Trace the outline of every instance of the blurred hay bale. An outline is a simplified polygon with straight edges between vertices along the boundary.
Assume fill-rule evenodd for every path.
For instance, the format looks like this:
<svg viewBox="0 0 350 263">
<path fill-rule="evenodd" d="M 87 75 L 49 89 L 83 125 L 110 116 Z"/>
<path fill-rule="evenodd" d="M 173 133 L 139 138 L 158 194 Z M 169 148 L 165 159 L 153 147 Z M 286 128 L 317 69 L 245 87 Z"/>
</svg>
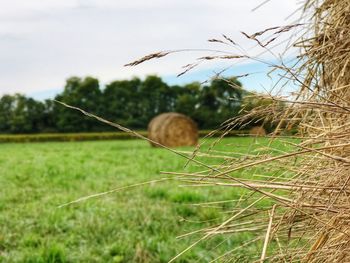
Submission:
<svg viewBox="0 0 350 263">
<path fill-rule="evenodd" d="M 168 147 L 189 146 L 193 146 L 197 144 L 198 140 L 198 131 L 196 123 L 190 118 L 182 114 L 172 112 L 161 114 L 152 119 L 148 126 L 148 138 L 152 140 Z M 156 147 L 157 145 L 151 143 L 152 146 Z"/>
<path fill-rule="evenodd" d="M 266 130 L 261 126 L 254 126 L 256 127 L 252 127 L 249 132 L 250 135 L 255 136 L 265 136 L 266 134 Z"/>
</svg>

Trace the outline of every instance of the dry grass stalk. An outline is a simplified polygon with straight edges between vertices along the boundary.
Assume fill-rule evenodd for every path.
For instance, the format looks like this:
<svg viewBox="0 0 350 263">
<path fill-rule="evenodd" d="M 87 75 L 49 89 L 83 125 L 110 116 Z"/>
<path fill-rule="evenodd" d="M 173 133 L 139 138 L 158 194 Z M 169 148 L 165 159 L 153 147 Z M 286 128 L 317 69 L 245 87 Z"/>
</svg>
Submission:
<svg viewBox="0 0 350 263">
<path fill-rule="evenodd" d="M 267 107 L 256 108 L 244 115 L 232 119 L 226 122 L 226 130 L 250 124 L 251 120 L 265 120 L 265 122 L 279 122 L 276 131 L 270 136 L 278 138 L 283 130 L 297 126 L 299 143 L 288 142 L 293 150 L 276 155 L 276 151 L 271 151 L 271 155 L 266 151 L 255 158 L 242 160 L 225 158 L 225 165 L 217 165 L 219 171 L 211 171 L 193 174 L 182 174 L 191 185 L 223 187 L 241 187 L 271 200 L 271 208 L 278 204 L 274 212 L 274 221 L 278 223 L 273 228 L 272 242 L 276 248 L 274 254 L 266 260 L 273 261 L 300 262 L 350 262 L 350 252 L 347 248 L 350 244 L 350 236 L 348 229 L 350 221 L 349 185 L 350 177 L 349 160 L 350 148 L 349 140 L 350 134 L 350 14 L 350 2 L 341 0 L 308 0 L 305 4 L 305 16 L 309 15 L 309 20 L 305 18 L 306 23 L 287 26 L 270 28 L 253 34 L 243 34 L 265 48 L 276 39 L 278 35 L 297 27 L 302 27 L 305 33 L 295 41 L 297 47 L 301 48 L 302 52 L 294 66 L 275 65 L 276 68 L 285 72 L 284 79 L 295 83 L 300 86 L 299 92 L 288 98 L 268 96 L 274 103 Z M 273 175 L 264 177 L 266 181 L 245 180 L 241 178 L 239 183 L 233 173 L 244 169 L 248 173 L 255 174 L 258 169 L 260 174 Z M 257 209 L 251 216 L 271 223 L 271 216 L 266 218 L 266 211 Z M 216 229 L 213 233 L 233 233 L 238 231 L 225 225 Z M 230 58 L 230 55 L 201 57 L 200 60 Z M 209 42 L 236 45 L 236 42 L 226 43 L 224 39 L 211 39 Z M 264 40 L 257 39 L 269 32 L 273 32 L 271 36 Z M 245 54 L 241 55 L 231 54 L 234 59 L 249 57 Z M 265 256 L 261 255 L 260 259 L 265 261 Z M 287 107 L 281 107 L 282 101 Z M 216 153 L 213 158 L 219 158 Z M 243 209 L 246 213 L 250 209 Z"/>
<path fill-rule="evenodd" d="M 251 128 L 249 132 L 250 135 L 255 136 L 266 136 L 266 131 L 263 127 L 259 126 L 254 126 L 256 127 Z"/>
<path fill-rule="evenodd" d="M 278 137 L 281 132 L 294 126 L 298 128 L 299 143 L 287 142 L 294 149 L 289 152 L 277 155 L 262 154 L 252 160 L 248 159 L 242 162 L 233 159 L 229 165 L 220 166 L 220 173 L 185 174 L 191 184 L 220 187 L 242 187 L 271 200 L 271 208 L 278 204 L 274 212 L 274 221 L 280 222 L 274 226 L 272 238 L 275 248 L 275 254 L 268 258 L 263 254 L 260 259 L 275 262 L 350 262 L 350 233 L 348 229 L 350 222 L 350 204 L 349 199 L 350 165 L 350 107 L 350 1 L 328 0 L 323 1 L 307 0 L 305 6 L 305 14 L 311 14 L 307 26 L 299 24 L 294 26 L 303 26 L 306 32 L 296 43 L 303 51 L 297 63 L 290 68 L 283 65 L 276 68 L 286 71 L 287 81 L 293 81 L 300 86 L 299 92 L 289 99 L 269 96 L 275 102 L 271 106 L 254 109 L 245 115 L 226 122 L 228 128 L 246 125 L 248 120 L 261 118 L 266 121 L 279 121 L 279 125 L 272 136 Z M 248 185 L 236 183 L 233 173 L 242 169 L 247 173 L 255 174 L 258 169 L 261 174 L 274 175 L 262 182 L 240 179 Z M 283 28 L 272 28 L 250 35 L 244 34 L 264 47 L 275 40 L 274 36 L 263 43 L 256 38 L 270 31 L 283 32 Z M 253 216 L 271 222 L 271 217 L 264 216 L 265 210 L 257 208 Z M 278 180 L 285 168 L 288 172 L 287 180 Z M 284 108 L 279 107 L 282 100 L 288 106 Z M 224 233 L 231 233 L 236 230 L 225 229 Z M 293 25 L 284 29 L 292 29 Z"/>
<path fill-rule="evenodd" d="M 292 97 L 284 98 L 266 95 L 274 102 L 267 107 L 256 108 L 244 115 L 228 120 L 223 128 L 224 133 L 238 126 L 248 125 L 252 119 L 268 122 L 278 122 L 277 129 L 268 137 L 277 138 L 290 146 L 288 150 L 282 151 L 270 145 L 270 149 L 262 149 L 245 157 L 229 153 L 233 158 L 228 158 L 227 153 L 222 154 L 222 162 L 215 165 L 209 165 L 199 160 L 204 154 L 198 149 L 193 156 L 164 147 L 203 168 L 202 172 L 192 173 L 173 173 L 191 184 L 221 187 L 243 187 L 242 199 L 233 202 L 236 207 L 223 223 L 194 233 L 202 233 L 202 237 L 170 261 L 175 260 L 198 243 L 217 234 L 232 234 L 242 231 L 253 231 L 255 235 L 251 240 L 219 257 L 218 261 L 230 256 L 237 249 L 243 250 L 258 241 L 263 247 L 263 253 L 250 254 L 250 260 L 274 262 L 350 262 L 350 201 L 349 197 L 350 187 L 350 88 L 350 2 L 346 0 L 306 0 L 305 5 L 305 23 L 283 27 L 272 28 L 253 34 L 243 34 L 265 48 L 285 31 L 300 27 L 304 33 L 294 43 L 303 51 L 291 68 L 283 63 L 274 67 L 285 72 L 283 79 L 288 82 L 293 82 L 300 86 L 300 90 Z M 224 54 L 216 56 L 201 57 L 198 63 L 187 65 L 185 72 L 192 69 L 202 61 L 216 59 L 237 59 L 248 58 L 248 54 Z M 299 141 L 291 141 L 283 136 L 282 131 L 297 127 L 298 133 L 295 137 Z M 172 52 L 159 52 L 143 58 L 129 65 L 135 65 L 154 58 L 162 57 Z M 210 39 L 213 43 L 237 46 L 236 42 L 224 36 L 224 39 Z M 82 111 L 85 114 L 111 125 L 108 121 Z M 259 40 L 266 32 L 273 33 L 268 39 Z M 268 200 L 267 205 L 259 206 L 262 200 Z M 215 153 L 212 160 L 217 160 L 220 154 Z M 287 106 L 281 108 L 281 101 Z M 237 177 L 237 172 L 241 172 L 241 176 Z M 251 178 L 260 178 L 258 182 Z M 268 247 L 271 251 L 267 257 Z M 205 158 L 211 157 L 206 153 Z M 269 214 L 265 211 L 274 211 Z M 250 222 L 259 222 L 254 225 Z"/>
<path fill-rule="evenodd" d="M 266 234 L 264 243 L 263 248 L 262 254 L 260 259 L 261 263 L 263 263 L 265 260 L 266 256 L 266 252 L 267 248 L 270 238 L 272 228 L 272 224 L 275 210 L 276 206 L 275 204 L 272 208 L 271 212 L 269 212 L 269 216 L 270 218 Z"/>
</svg>

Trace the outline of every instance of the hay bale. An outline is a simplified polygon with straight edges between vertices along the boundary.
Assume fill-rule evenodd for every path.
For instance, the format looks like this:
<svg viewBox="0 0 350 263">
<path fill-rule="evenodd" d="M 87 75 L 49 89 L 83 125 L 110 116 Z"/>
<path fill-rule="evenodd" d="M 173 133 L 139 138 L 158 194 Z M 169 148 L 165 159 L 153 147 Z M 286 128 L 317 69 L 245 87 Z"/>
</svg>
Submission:
<svg viewBox="0 0 350 263">
<path fill-rule="evenodd" d="M 266 130 L 261 126 L 256 126 L 252 128 L 251 128 L 249 132 L 250 135 L 253 136 L 266 136 Z"/>
<path fill-rule="evenodd" d="M 148 126 L 148 138 L 152 140 L 168 147 L 189 146 L 193 146 L 197 144 L 198 140 L 198 131 L 196 123 L 190 118 L 182 114 L 172 112 L 161 114 L 152 119 Z M 155 143 L 151 143 L 152 146 L 156 147 Z"/>
</svg>

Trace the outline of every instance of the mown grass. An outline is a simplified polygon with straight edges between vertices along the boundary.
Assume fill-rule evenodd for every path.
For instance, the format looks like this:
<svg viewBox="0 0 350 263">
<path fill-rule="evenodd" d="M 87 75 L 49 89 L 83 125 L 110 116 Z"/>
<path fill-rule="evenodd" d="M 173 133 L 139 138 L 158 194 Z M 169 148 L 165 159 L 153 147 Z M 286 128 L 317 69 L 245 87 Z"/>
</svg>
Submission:
<svg viewBox="0 0 350 263">
<path fill-rule="evenodd" d="M 230 202 L 207 208 L 191 205 L 195 203 L 212 201 L 237 199 L 240 195 L 240 191 L 236 189 L 215 187 L 195 188 L 179 187 L 180 182 L 172 181 L 162 182 L 123 191 L 58 209 L 58 205 L 71 201 L 80 197 L 127 185 L 163 178 L 159 171 L 180 171 L 195 169 L 197 167 L 183 168 L 185 160 L 162 149 L 152 148 L 145 142 L 137 140 L 126 141 L 62 142 L 4 144 L 0 145 L 0 262 L 162 262 L 166 262 L 201 236 L 196 236 L 176 240 L 176 236 L 219 222 L 228 215 L 222 212 L 230 208 Z M 217 236 L 199 244 L 183 256 L 178 262 L 207 262 L 246 240 L 247 234 L 226 236 Z M 216 149 L 247 151 L 256 141 L 250 138 L 227 138 Z M 265 143 L 262 138 L 259 143 Z"/>
<path fill-rule="evenodd" d="M 115 132 L 96 132 L 74 133 L 49 133 L 27 134 L 0 134 L 0 143 L 10 143 L 17 142 L 15 143 L 32 142 L 59 142 L 86 141 L 109 140 L 124 140 L 135 139 L 136 137 L 129 133 L 119 131 Z M 229 132 L 225 135 L 226 137 L 233 136 L 237 136 L 245 134 L 249 134 L 249 130 L 234 130 Z M 200 130 L 198 133 L 199 137 L 203 137 L 207 135 L 213 131 L 210 130 Z M 147 137 L 147 130 L 140 130 L 136 132 L 146 137 Z M 222 131 L 218 131 L 211 136 L 220 137 L 223 133 Z"/>
</svg>

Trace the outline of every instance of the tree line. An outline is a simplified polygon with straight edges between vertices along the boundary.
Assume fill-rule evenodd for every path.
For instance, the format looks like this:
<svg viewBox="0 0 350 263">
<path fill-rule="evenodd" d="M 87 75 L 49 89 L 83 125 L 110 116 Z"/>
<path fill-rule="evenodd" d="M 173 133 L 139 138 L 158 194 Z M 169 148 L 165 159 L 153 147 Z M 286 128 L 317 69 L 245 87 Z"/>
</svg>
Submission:
<svg viewBox="0 0 350 263">
<path fill-rule="evenodd" d="M 185 114 L 195 120 L 201 129 L 209 129 L 216 128 L 224 121 L 239 114 L 243 98 L 247 93 L 242 87 L 241 83 L 236 78 L 224 79 L 216 79 L 207 84 L 202 84 L 195 82 L 181 86 L 180 85 L 170 86 L 157 76 L 149 76 L 142 80 L 138 78 L 114 81 L 102 88 L 97 78 L 89 77 L 82 78 L 72 77 L 67 80 L 63 91 L 55 97 L 55 99 L 80 108 L 105 118 L 109 120 L 134 129 L 146 129 L 149 122 L 154 116 L 164 112 L 177 112 Z M 20 94 L 4 95 L 0 98 L 0 133 L 33 133 L 56 132 L 86 132 L 109 131 L 113 129 L 94 120 L 83 116 L 77 112 L 66 108 L 52 100 L 39 101 Z"/>
</svg>

